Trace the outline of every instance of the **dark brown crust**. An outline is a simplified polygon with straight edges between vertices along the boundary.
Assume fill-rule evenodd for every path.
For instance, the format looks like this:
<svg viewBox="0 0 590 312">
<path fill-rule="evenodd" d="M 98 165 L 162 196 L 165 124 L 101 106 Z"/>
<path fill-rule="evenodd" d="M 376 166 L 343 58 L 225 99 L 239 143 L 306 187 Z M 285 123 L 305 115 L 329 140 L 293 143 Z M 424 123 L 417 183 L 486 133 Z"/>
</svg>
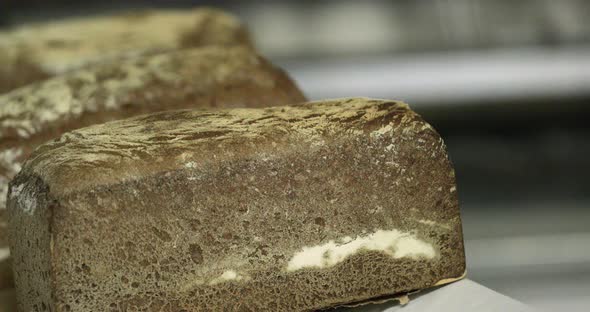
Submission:
<svg viewBox="0 0 590 312">
<path fill-rule="evenodd" d="M 350 99 L 305 104 L 297 107 L 226 110 L 215 112 L 177 111 L 147 115 L 78 130 L 38 149 L 12 184 L 9 210 L 21 223 L 11 224 L 11 231 L 19 231 L 40 219 L 38 214 L 50 208 L 53 216 L 40 227 L 50 228 L 52 240 L 51 273 L 53 281 L 51 301 L 42 301 L 54 311 L 77 310 L 149 310 L 308 311 L 431 287 L 443 279 L 461 277 L 465 269 L 462 235 L 453 170 L 439 134 L 403 104 L 382 100 Z M 381 231 L 403 234 L 411 246 L 393 245 L 389 251 L 366 246 L 325 267 L 291 265 L 297 254 L 312 246 L 323 246 L 331 242 L 362 241 Z M 37 262 L 22 259 L 16 270 L 32 272 L 25 284 L 33 285 Z M 42 302 L 26 294 L 35 289 L 18 289 L 22 309 Z M 31 206 L 31 199 L 47 196 L 56 206 Z M 10 241 L 19 254 L 26 254 L 28 247 L 20 241 Z M 399 250 L 411 253 L 394 257 Z M 35 187 L 35 179 L 44 181 Z"/>
</svg>

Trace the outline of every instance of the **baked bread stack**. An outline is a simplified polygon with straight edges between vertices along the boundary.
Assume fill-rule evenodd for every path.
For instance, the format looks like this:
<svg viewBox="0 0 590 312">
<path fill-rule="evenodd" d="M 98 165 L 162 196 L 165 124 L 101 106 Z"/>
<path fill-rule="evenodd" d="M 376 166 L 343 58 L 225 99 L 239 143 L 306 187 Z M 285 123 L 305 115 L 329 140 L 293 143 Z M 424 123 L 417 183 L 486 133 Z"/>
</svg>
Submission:
<svg viewBox="0 0 590 312">
<path fill-rule="evenodd" d="M 102 60 L 98 63 L 85 66 L 0 95 L 0 289 L 11 285 L 8 257 L 6 202 L 8 183 L 20 169 L 23 162 L 38 145 L 57 137 L 67 131 L 94 124 L 157 111 L 186 108 L 258 107 L 281 104 L 291 104 L 305 101 L 305 97 L 286 73 L 270 63 L 254 51 L 247 40 L 247 33 L 232 16 L 212 10 L 195 10 L 188 13 L 169 12 L 144 14 L 136 17 L 138 25 L 131 27 L 135 36 L 154 45 L 149 47 L 144 43 L 131 44 L 126 51 L 122 46 L 108 57 L 102 56 L 99 47 L 83 49 L 86 54 Z M 172 27 L 183 22 L 187 30 L 173 29 L 161 30 L 161 34 L 176 38 L 180 48 L 181 37 L 186 36 L 190 25 L 196 25 L 190 35 L 195 46 L 204 45 L 200 48 L 180 49 L 155 54 L 159 50 L 173 49 L 172 40 L 169 47 L 158 46 L 158 40 L 148 41 L 150 34 L 141 32 L 153 31 L 157 26 L 167 28 L 164 22 L 172 19 L 177 23 L 167 27 Z M 65 22 L 59 26 L 68 29 L 77 29 L 99 31 L 90 25 L 108 25 L 109 18 L 97 18 L 96 20 Z M 99 37 L 110 43 L 120 36 L 121 29 L 117 28 Z M 77 68 L 82 55 L 68 60 L 67 69 Z M 132 23 L 133 19 L 128 21 L 122 17 L 114 17 L 113 25 Z M 11 36 L 18 38 L 25 37 L 20 30 Z M 50 24 L 46 29 L 61 28 Z M 41 49 L 35 54 L 46 55 Z M 45 58 L 37 63 L 45 65 Z M 0 58 L 1 63 L 11 59 Z M 121 57 L 113 60 L 117 52 Z M 21 51 L 21 57 L 25 57 L 25 52 Z M 135 53 L 141 56 L 131 58 Z"/>
<path fill-rule="evenodd" d="M 33 151 L 29 147 L 21 170 L 12 170 L 7 199 L 11 251 L 13 255 L 18 310 L 26 311 L 307 311 L 397 298 L 402 302 L 409 293 L 461 279 L 466 271 L 454 172 L 443 142 L 434 129 L 402 102 L 356 98 L 301 103 L 303 96 L 286 75 L 246 48 L 212 47 L 130 59 L 57 77 L 28 89 L 13 90 L 9 103 L 46 103 L 22 109 L 9 131 L 13 137 L 28 135 L 26 143 L 5 145 L 9 149 L 40 145 Z M 104 81 L 98 77 L 105 67 L 112 76 Z M 49 101 L 38 92 L 53 94 Z M 83 84 L 70 84 L 70 78 Z"/>
</svg>

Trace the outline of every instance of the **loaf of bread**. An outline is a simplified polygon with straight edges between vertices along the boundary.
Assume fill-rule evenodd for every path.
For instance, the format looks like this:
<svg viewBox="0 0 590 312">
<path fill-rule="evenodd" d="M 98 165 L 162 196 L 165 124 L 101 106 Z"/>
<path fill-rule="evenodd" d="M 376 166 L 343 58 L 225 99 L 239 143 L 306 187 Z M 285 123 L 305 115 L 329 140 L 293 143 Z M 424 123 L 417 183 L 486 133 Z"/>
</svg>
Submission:
<svg viewBox="0 0 590 312">
<path fill-rule="evenodd" d="M 42 24 L 25 25 L 12 30 L 0 32 L 0 93 L 55 75 L 96 63 L 178 49 L 214 45 L 251 45 L 248 32 L 234 16 L 212 9 L 193 9 L 180 11 L 170 10 L 146 11 L 123 15 L 98 17 L 73 18 Z"/>
<path fill-rule="evenodd" d="M 464 252 L 454 173 L 443 142 L 435 130 L 404 104 L 392 101 L 354 98 L 269 108 L 210 111 L 179 110 L 150 114 L 76 130 L 38 148 L 10 185 L 8 206 L 18 305 L 21 310 L 90 311 L 306 311 L 395 296 L 452 281 L 463 276 L 465 269 Z"/>
<path fill-rule="evenodd" d="M 52 78 L 46 81 L 12 91 L 0 96 L 0 257 L 3 248 L 7 248 L 5 201 L 9 181 L 20 169 L 22 163 L 35 147 L 68 131 L 89 125 L 151 112 L 182 108 L 259 107 L 263 106 L 292 104 L 305 101 L 305 98 L 287 74 L 247 48 L 239 47 L 210 47 L 178 51 L 97 65 Z"/>
</svg>

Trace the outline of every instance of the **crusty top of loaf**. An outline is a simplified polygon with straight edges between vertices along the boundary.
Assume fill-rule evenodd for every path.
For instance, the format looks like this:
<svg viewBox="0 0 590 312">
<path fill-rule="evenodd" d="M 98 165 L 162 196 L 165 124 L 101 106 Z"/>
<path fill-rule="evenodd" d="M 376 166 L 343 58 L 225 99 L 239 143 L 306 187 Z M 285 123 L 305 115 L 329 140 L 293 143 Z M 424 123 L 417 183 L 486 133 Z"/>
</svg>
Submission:
<svg viewBox="0 0 590 312">
<path fill-rule="evenodd" d="M 25 139 L 43 131 L 58 122 L 66 122 L 86 113 L 101 111 L 115 111 L 121 109 L 122 105 L 139 106 L 145 104 L 128 100 L 135 90 L 143 90 L 148 98 L 150 90 L 144 90 L 151 84 L 156 83 L 169 85 L 171 92 L 185 92 L 177 88 L 189 87 L 192 92 L 205 94 L 222 83 L 231 86 L 232 81 L 245 80 L 242 76 L 244 71 L 248 71 L 248 80 L 254 81 L 256 85 L 272 87 L 276 82 L 273 70 L 263 71 L 267 67 L 272 67 L 248 48 L 238 47 L 228 48 L 211 46 L 197 49 L 166 53 L 97 66 L 56 77 L 40 83 L 17 89 L 0 96 L 0 141 L 10 139 Z"/>
<path fill-rule="evenodd" d="M 98 123 L 164 110 L 191 108 L 252 107 L 293 104 L 305 101 L 305 97 L 286 73 L 245 47 L 229 47 L 209 46 L 201 48 L 164 53 L 92 66 L 55 77 L 39 83 L 18 89 L 0 96 L 0 220 L 8 188 L 8 181 L 21 169 L 21 164 L 29 155 L 35 147 L 68 131 Z"/>
<path fill-rule="evenodd" d="M 125 57 L 131 57 L 183 47 L 194 47 L 214 44 L 219 45 L 250 44 L 248 33 L 235 17 L 218 10 L 208 9 L 143 11 L 126 15 L 74 18 L 43 24 L 25 25 L 10 31 L 0 32 L 0 71 L 10 69 L 17 64 L 32 63 L 48 73 L 57 74 L 98 62 Z"/>
<path fill-rule="evenodd" d="M 101 185 L 105 185 L 136 179 L 165 171 L 204 167 L 211 163 L 249 156 L 265 158 L 263 146 L 274 146 L 279 143 L 284 150 L 291 144 L 306 142 L 319 147 L 327 141 L 344 136 L 361 134 L 368 131 L 377 136 L 389 132 L 398 127 L 412 131 L 435 131 L 405 104 L 392 101 L 361 98 L 352 98 L 312 102 L 301 105 L 253 109 L 234 109 L 211 112 L 192 110 L 183 110 L 155 113 L 93 126 L 66 133 L 59 139 L 39 147 L 24 165 L 21 174 L 34 174 L 45 180 L 54 195 L 58 196 Z M 389 122 L 394 116 L 403 116 L 394 124 Z"/>
</svg>

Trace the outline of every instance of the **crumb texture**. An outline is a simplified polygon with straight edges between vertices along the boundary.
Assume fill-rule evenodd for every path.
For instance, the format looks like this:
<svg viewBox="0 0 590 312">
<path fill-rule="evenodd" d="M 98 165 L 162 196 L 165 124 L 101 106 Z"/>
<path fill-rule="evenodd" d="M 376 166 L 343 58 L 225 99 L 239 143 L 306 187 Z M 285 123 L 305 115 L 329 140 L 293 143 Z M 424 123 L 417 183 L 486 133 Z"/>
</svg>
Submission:
<svg viewBox="0 0 590 312">
<path fill-rule="evenodd" d="M 23 290 L 18 299 L 23 305 L 41 304 L 29 293 L 40 292 L 55 311 L 310 311 L 423 289 L 444 279 L 462 276 L 465 267 L 461 227 L 453 171 L 440 136 L 404 103 L 360 98 L 321 101 L 283 107 L 227 109 L 216 111 L 181 110 L 150 114 L 76 130 L 36 149 L 10 187 L 9 211 L 19 221 L 11 224 L 11 232 L 23 231 L 33 221 L 51 230 L 51 255 L 22 265 L 49 270 L 53 283 L 47 290 L 27 281 L 42 277 L 17 276 L 16 285 Z M 36 196 L 36 208 L 32 211 L 21 195 L 26 189 Z M 28 253 L 29 245 L 15 245 L 21 254 Z M 51 211 L 51 218 L 41 218 L 44 211 Z M 51 206 L 42 198 L 51 198 Z"/>
</svg>

